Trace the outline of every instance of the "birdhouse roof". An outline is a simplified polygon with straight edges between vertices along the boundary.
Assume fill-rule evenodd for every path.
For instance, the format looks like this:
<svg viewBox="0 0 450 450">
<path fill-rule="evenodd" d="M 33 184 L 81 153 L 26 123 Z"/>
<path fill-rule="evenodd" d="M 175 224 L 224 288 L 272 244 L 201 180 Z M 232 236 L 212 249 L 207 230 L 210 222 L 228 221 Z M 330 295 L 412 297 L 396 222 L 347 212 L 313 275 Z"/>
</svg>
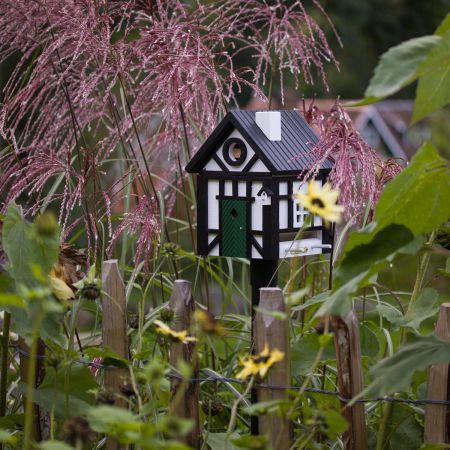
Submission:
<svg viewBox="0 0 450 450">
<path fill-rule="evenodd" d="M 249 144 L 257 155 L 272 173 L 284 174 L 298 173 L 311 166 L 311 151 L 318 140 L 317 136 L 297 110 L 281 110 L 281 140 L 270 140 L 257 124 L 255 118 L 255 111 L 241 110 L 235 110 L 228 113 L 190 161 L 186 167 L 187 172 L 196 173 L 201 171 L 213 153 L 225 141 L 234 128 L 238 130 Z M 327 160 L 320 169 L 332 169 L 332 162 Z"/>
</svg>

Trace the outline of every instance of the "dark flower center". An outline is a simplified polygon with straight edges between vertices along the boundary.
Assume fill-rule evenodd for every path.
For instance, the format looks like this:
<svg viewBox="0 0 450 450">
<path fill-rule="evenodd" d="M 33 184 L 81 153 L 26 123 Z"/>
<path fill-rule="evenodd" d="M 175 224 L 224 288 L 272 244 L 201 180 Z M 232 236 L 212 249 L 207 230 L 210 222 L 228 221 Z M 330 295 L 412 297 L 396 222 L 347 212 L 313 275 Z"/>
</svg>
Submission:
<svg viewBox="0 0 450 450">
<path fill-rule="evenodd" d="M 254 358 L 254 362 L 257 364 L 261 364 L 265 363 L 270 359 L 270 355 L 265 355 L 267 356 L 258 356 Z"/>
<path fill-rule="evenodd" d="M 311 205 L 318 206 L 320 208 L 324 208 L 325 206 L 325 205 L 321 199 L 317 198 L 313 198 L 311 202 L 313 204 Z"/>
</svg>

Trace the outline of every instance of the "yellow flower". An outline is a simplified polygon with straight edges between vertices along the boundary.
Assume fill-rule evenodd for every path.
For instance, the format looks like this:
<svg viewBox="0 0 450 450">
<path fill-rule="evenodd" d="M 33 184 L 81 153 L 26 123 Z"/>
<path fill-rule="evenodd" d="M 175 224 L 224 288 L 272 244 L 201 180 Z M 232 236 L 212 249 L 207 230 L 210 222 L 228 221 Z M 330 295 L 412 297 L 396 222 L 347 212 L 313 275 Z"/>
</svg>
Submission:
<svg viewBox="0 0 450 450">
<path fill-rule="evenodd" d="M 275 348 L 269 352 L 269 348 L 267 344 L 265 344 L 264 348 L 260 354 L 251 356 L 239 360 L 243 368 L 237 375 L 237 379 L 245 379 L 253 375 L 258 375 L 262 378 L 266 375 L 271 366 L 280 361 L 284 358 L 285 354 L 279 350 Z"/>
<path fill-rule="evenodd" d="M 222 336 L 226 334 L 224 327 L 218 323 L 218 322 L 209 312 L 202 309 L 196 309 L 194 316 L 198 324 L 203 332 L 207 334 L 212 334 Z"/>
<path fill-rule="evenodd" d="M 177 331 L 173 330 L 167 325 L 165 323 L 155 319 L 154 323 L 156 327 L 156 330 L 158 333 L 185 344 L 196 341 L 195 337 L 188 336 L 188 332 L 185 330 L 181 331 Z"/>
<path fill-rule="evenodd" d="M 296 200 L 313 214 L 321 216 L 326 222 L 334 222 L 339 223 L 341 220 L 341 214 L 344 210 L 343 206 L 336 204 L 340 191 L 337 189 L 333 189 L 329 183 L 326 183 L 322 186 L 320 181 L 310 181 L 308 185 L 308 190 L 306 194 L 298 192 L 294 196 Z"/>
<path fill-rule="evenodd" d="M 75 295 L 71 288 L 65 282 L 61 273 L 58 269 L 54 267 L 50 272 L 49 277 L 49 282 L 50 288 L 54 296 L 61 301 L 73 300 L 75 297 Z"/>
</svg>

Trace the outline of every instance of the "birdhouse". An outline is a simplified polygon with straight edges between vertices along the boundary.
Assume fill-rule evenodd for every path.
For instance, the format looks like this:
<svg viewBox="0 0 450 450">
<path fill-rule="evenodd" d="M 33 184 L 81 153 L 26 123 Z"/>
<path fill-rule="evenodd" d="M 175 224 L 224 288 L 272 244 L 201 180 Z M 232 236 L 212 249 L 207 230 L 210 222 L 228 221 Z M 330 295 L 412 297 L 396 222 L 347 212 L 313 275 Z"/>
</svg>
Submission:
<svg viewBox="0 0 450 450">
<path fill-rule="evenodd" d="M 228 113 L 187 165 L 186 170 L 191 173 L 197 173 L 197 222 L 199 254 L 269 260 L 331 252 L 332 235 L 319 216 L 312 217 L 309 226 L 303 230 L 299 240 L 296 236 L 309 214 L 294 198 L 295 192 L 307 190 L 307 185 L 298 179 L 299 173 L 308 168 L 308 155 L 318 139 L 313 131 L 298 112 L 294 110 L 260 112 L 241 110 Z M 317 179 L 324 182 L 332 166 L 329 160 L 319 170 Z"/>
</svg>

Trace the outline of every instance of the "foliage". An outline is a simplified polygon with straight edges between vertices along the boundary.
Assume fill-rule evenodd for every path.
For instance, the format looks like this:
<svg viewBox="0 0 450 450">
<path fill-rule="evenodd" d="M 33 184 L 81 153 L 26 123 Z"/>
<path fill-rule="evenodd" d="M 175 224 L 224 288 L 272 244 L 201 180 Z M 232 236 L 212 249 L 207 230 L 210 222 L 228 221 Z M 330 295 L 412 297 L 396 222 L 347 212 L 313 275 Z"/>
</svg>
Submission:
<svg viewBox="0 0 450 450">
<path fill-rule="evenodd" d="M 279 261 L 278 279 L 286 294 L 286 311 L 270 314 L 289 325 L 290 348 L 274 350 L 270 345 L 259 355 L 252 355 L 248 260 L 198 257 L 195 253 L 194 181 L 181 170 L 194 145 L 205 138 L 245 85 L 259 95 L 272 96 L 271 84 L 282 88 L 287 71 L 311 83 L 315 67 L 323 78 L 325 60 L 336 62 L 315 16 L 328 20 L 319 3 L 311 16 L 299 1 L 264 4 L 253 0 L 206 3 L 155 2 L 7 1 L 0 3 L 0 60 L 19 54 L 19 62 L 6 87 L 0 127 L 6 145 L 0 157 L 0 189 L 4 199 L 0 285 L 0 304 L 4 311 L 0 397 L 0 438 L 5 448 L 103 448 L 105 437 L 136 448 L 186 450 L 185 437 L 192 429 L 193 419 L 177 417 L 178 395 L 188 388 L 193 366 L 198 365 L 201 379 L 210 377 L 199 384 L 203 449 L 269 448 L 266 429 L 257 436 L 249 436 L 250 415 L 278 414 L 294 422 L 292 449 L 340 448 L 348 427 L 339 398 L 333 394 L 338 388 L 336 355 L 327 314 L 342 315 L 353 309 L 360 320 L 360 338 L 370 447 L 418 448 L 422 445 L 423 408 L 400 402 L 425 398 L 425 371 L 430 364 L 450 362 L 450 344 L 437 338 L 432 331 L 441 302 L 448 300 L 449 247 L 449 161 L 438 154 L 431 136 L 401 173 L 398 164 L 382 161 L 357 134 L 342 107 L 337 104 L 329 117 L 310 116 L 322 129 L 319 158 L 333 157 L 337 168 L 334 175 L 348 219 L 335 238 L 335 255 Z M 418 78 L 416 119 L 448 103 L 447 86 L 434 81 L 446 78 L 449 64 L 447 50 L 450 21 L 447 17 L 434 35 L 411 40 L 384 54 L 367 93 L 371 100 L 389 95 Z M 128 313 L 129 360 L 100 344 L 103 324 L 101 264 L 107 256 L 117 256 L 124 279 Z M 291 359 L 291 388 L 284 399 L 251 404 L 251 387 L 263 381 L 289 351 Z M 188 330 L 176 329 L 178 319 L 166 304 L 177 278 L 191 279 L 198 310 Z M 36 421 L 34 403 L 48 420 L 48 439 L 34 445 L 32 431 Z M 169 356 L 175 346 L 189 345 L 193 363 L 170 367 Z M 105 375 L 115 371 L 123 376 L 119 394 L 105 389 Z M 237 380 L 241 362 L 248 364 L 248 382 Z M 376 396 L 394 395 L 399 404 L 380 403 Z M 235 59 L 248 58 L 246 70 L 236 70 Z M 17 352 L 29 365 L 27 373 L 19 365 Z M 86 259 L 67 242 L 86 248 Z M 58 222 L 49 210 L 52 206 L 59 211 Z M 171 388 L 175 380 L 179 388 L 175 396 Z"/>
</svg>

